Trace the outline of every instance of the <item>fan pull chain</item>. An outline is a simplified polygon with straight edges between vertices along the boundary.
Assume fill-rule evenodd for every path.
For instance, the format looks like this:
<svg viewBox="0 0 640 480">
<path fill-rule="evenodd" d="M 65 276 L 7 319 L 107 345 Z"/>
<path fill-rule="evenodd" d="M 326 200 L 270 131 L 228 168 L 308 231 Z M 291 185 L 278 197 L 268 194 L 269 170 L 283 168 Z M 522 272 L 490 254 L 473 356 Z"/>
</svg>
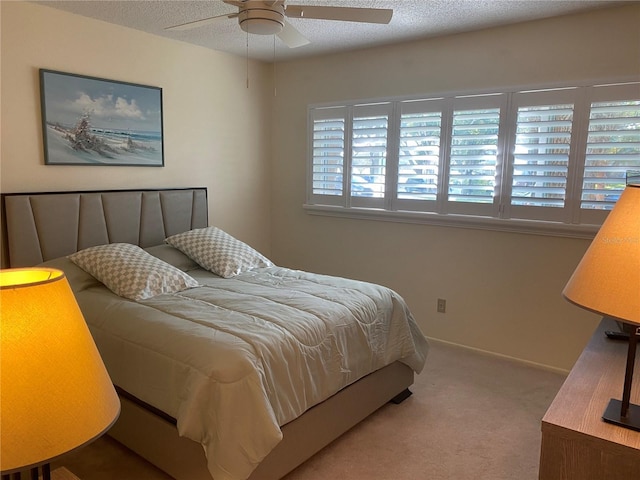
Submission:
<svg viewBox="0 0 640 480">
<path fill-rule="evenodd" d="M 277 96 L 276 72 L 276 35 L 273 35 L 273 79 L 274 97 Z"/>
<path fill-rule="evenodd" d="M 249 34 L 247 30 L 246 37 L 246 88 L 249 89 Z"/>
</svg>

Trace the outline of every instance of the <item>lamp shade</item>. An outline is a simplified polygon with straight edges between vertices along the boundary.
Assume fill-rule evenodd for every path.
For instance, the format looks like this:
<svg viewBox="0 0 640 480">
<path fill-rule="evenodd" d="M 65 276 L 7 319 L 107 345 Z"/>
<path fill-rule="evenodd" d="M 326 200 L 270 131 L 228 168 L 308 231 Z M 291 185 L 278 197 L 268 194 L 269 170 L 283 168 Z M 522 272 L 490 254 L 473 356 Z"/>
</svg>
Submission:
<svg viewBox="0 0 640 480">
<path fill-rule="evenodd" d="M 53 269 L 36 268 L 0 270 L 0 468 L 4 474 L 40 465 L 89 442 L 103 434 L 117 419 L 120 409 L 119 400 L 69 285 L 63 272 Z"/>
<path fill-rule="evenodd" d="M 571 302 L 588 310 L 634 324 L 640 325 L 640 185 L 628 185 L 600 229 L 563 291 L 564 297 Z"/>
</svg>

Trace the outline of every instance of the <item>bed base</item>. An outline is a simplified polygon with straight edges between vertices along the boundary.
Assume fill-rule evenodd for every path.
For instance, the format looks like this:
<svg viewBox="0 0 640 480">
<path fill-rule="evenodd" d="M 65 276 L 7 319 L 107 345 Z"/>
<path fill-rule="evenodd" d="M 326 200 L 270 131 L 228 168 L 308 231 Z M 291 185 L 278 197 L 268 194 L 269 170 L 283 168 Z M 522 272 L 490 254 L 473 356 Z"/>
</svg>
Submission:
<svg viewBox="0 0 640 480">
<path fill-rule="evenodd" d="M 390 401 L 402 401 L 410 395 L 408 388 L 413 382 L 414 374 L 410 368 L 398 361 L 361 379 L 308 411 L 298 418 L 282 427 L 283 439 L 276 447 L 260 464 L 250 477 L 250 480 L 276 480 L 281 478 L 375 411 Z M 176 426 L 125 397 L 121 397 L 121 415 L 108 434 L 177 480 L 212 480 L 207 468 L 203 449 L 200 444 L 178 435 Z"/>
</svg>

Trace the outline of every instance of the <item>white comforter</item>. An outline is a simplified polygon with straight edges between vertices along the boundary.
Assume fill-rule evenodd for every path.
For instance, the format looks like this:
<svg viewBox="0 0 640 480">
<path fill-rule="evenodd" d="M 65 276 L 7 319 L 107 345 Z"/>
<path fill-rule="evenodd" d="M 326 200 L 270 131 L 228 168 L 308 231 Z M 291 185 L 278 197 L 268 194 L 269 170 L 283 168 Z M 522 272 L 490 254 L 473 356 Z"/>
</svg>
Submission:
<svg viewBox="0 0 640 480">
<path fill-rule="evenodd" d="M 280 427 L 359 378 L 399 359 L 418 373 L 423 369 L 428 346 L 402 298 L 390 289 L 378 285 L 275 267 L 271 267 L 242 274 L 232 279 L 223 279 L 200 269 L 188 272 L 204 286 L 169 295 L 162 295 L 138 303 L 119 298 L 102 286 L 95 286 L 76 293 L 79 302 L 114 383 L 140 399 L 176 418 L 179 433 L 202 444 L 207 454 L 209 470 L 215 480 L 244 480 L 281 439 Z"/>
</svg>

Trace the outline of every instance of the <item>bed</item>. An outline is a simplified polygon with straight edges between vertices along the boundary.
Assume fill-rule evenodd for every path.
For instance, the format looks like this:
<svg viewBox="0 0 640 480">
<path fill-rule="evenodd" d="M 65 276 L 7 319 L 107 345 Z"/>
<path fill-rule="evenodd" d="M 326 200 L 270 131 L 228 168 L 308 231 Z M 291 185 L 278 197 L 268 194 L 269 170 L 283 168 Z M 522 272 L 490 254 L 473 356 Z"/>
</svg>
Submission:
<svg viewBox="0 0 640 480">
<path fill-rule="evenodd" d="M 382 286 L 279 267 L 242 242 L 208 224 L 206 188 L 3 194 L 3 257 L 7 267 L 42 265 L 64 270 L 121 399 L 122 412 L 109 434 L 178 480 L 267 480 L 281 478 L 350 428 L 388 402 L 399 403 L 411 394 L 408 388 L 425 364 L 429 346 L 400 295 Z"/>
</svg>

